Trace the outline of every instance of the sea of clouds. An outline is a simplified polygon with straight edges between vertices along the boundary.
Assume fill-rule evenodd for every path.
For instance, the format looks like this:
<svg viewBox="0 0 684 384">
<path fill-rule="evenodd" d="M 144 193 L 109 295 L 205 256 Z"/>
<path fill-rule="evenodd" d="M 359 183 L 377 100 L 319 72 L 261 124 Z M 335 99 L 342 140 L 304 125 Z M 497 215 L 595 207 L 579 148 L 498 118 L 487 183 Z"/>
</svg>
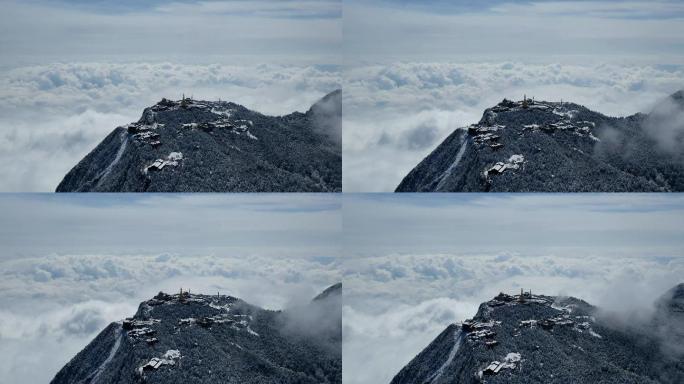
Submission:
<svg viewBox="0 0 684 384">
<path fill-rule="evenodd" d="M 0 190 L 21 192 L 32 191 L 52 191 L 70 169 L 116 127 L 139 119 L 144 108 L 152 105 L 163 98 L 180 99 L 183 94 L 201 99 L 232 101 L 265 114 L 282 115 L 297 111 L 305 111 L 315 102 L 326 94 L 340 87 L 341 75 L 338 66 L 316 65 L 290 65 L 266 64 L 256 65 L 144 63 L 55 63 L 55 64 L 0 68 Z"/>
<path fill-rule="evenodd" d="M 456 129 L 479 121 L 485 108 L 495 105 L 504 98 L 519 100 L 525 96 L 548 101 L 572 101 L 611 116 L 625 116 L 640 112 L 649 112 L 656 103 L 679 89 L 684 89 L 684 65 L 573 64 L 551 64 L 512 62 L 460 62 L 456 61 L 414 62 L 395 61 L 381 64 L 356 64 L 345 67 L 343 78 L 344 95 L 343 140 L 344 161 L 343 168 L 344 191 L 393 191 L 405 175 L 436 147 L 447 136 Z"/>
<path fill-rule="evenodd" d="M 0 299 L 0 377 L 7 382 L 49 382 L 58 370 L 110 323 L 133 315 L 141 301 L 149 299 L 161 290 L 173 294 L 181 288 L 194 292 L 212 294 L 218 292 L 241 298 L 253 304 L 271 309 L 280 309 L 309 300 L 328 286 L 340 281 L 339 269 L 335 260 L 330 258 L 245 257 L 240 255 L 225 257 L 212 255 L 189 256 L 164 253 L 160 254 L 107 255 L 103 254 L 60 255 L 6 260 L 0 262 L 0 289 L 3 293 Z"/>
<path fill-rule="evenodd" d="M 684 257 L 638 257 L 590 256 L 580 253 L 574 257 L 553 255 L 537 256 L 525 256 L 514 253 L 472 255 L 438 254 L 389 255 L 345 260 L 344 265 L 344 293 L 343 322 L 344 340 L 343 351 L 345 383 L 387 383 L 414 357 L 451 323 L 462 321 L 475 315 L 479 304 L 490 299 L 500 292 L 515 293 L 521 288 L 541 294 L 574 296 L 585 300 L 623 318 L 637 316 L 642 318 L 653 310 L 653 302 L 676 284 L 681 283 L 684 275 Z"/>
</svg>

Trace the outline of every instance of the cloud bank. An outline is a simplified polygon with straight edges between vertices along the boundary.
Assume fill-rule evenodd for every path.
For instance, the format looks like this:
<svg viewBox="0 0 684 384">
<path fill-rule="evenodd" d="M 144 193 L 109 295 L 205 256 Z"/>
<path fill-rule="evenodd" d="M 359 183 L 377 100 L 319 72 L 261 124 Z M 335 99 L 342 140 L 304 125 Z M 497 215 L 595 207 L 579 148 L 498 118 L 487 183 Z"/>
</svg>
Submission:
<svg viewBox="0 0 684 384">
<path fill-rule="evenodd" d="M 343 189 L 350 192 L 380 192 L 393 191 L 405 175 L 436 147 L 447 136 L 456 129 L 479 121 L 485 108 L 491 107 L 505 98 L 519 100 L 525 95 L 541 100 L 556 101 L 572 101 L 608 115 L 621 116 L 650 111 L 656 103 L 676 91 L 684 88 L 684 65 L 659 65 L 577 64 L 539 63 L 508 61 L 475 63 L 457 60 L 453 61 L 416 62 L 393 61 L 388 64 L 358 64 L 345 67 L 343 83 L 344 90 L 343 147 L 345 161 L 343 165 Z"/>
<path fill-rule="evenodd" d="M 340 72 L 337 66 L 315 65 L 282 65 L 278 64 L 244 65 L 213 64 L 205 65 L 159 63 L 62 63 L 0 69 L 0 177 L 3 181 L 0 185 L 1 191 L 53 191 L 63 176 L 116 127 L 139 119 L 143 109 L 159 101 L 162 97 L 180 99 L 182 94 L 191 95 L 198 99 L 229 100 L 266 114 L 283 115 L 297 110 L 303 112 L 324 95 L 340 87 Z"/>
<path fill-rule="evenodd" d="M 657 106 L 649 117 L 645 122 L 644 126 L 647 131 L 657 142 L 661 149 L 670 154 L 677 155 L 682 155 L 680 151 L 684 142 L 684 99 L 683 101 L 681 92 L 678 100 L 669 98 Z"/>
</svg>

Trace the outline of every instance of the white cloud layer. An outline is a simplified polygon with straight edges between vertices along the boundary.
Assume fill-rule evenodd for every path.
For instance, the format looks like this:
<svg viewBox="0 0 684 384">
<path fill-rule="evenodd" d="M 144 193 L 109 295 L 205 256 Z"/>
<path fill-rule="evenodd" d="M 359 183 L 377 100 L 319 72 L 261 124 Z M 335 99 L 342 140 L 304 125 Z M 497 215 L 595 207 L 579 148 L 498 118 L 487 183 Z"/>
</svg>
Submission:
<svg viewBox="0 0 684 384">
<path fill-rule="evenodd" d="M 323 289 L 340 280 L 337 264 L 330 259 L 274 257 L 206 256 L 190 256 L 171 254 L 145 255 L 116 255 L 93 254 L 89 255 L 66 255 L 6 260 L 0 262 L 0 339 L 0 381 L 9 383 L 28 382 L 48 382 L 65 363 L 78 352 L 109 323 L 133 315 L 139 303 L 150 298 L 160 291 L 175 292 L 181 287 L 194 292 L 212 294 L 219 292 L 239 297 L 253 304 L 272 309 L 280 309 L 313 297 Z"/>
<path fill-rule="evenodd" d="M 159 63 L 63 63 L 0 69 L 0 191 L 52 191 L 71 168 L 117 126 L 137 120 L 145 107 L 152 105 L 163 97 L 179 99 L 183 93 L 199 99 L 229 100 L 266 114 L 286 114 L 296 110 L 305 111 L 316 101 L 327 93 L 340 87 L 340 72 L 336 66 L 314 65 L 237 65 L 217 64 L 203 65 Z"/>
<path fill-rule="evenodd" d="M 349 192 L 370 192 L 393 191 L 405 175 L 436 147 L 453 130 L 479 121 L 485 108 L 491 107 L 505 98 L 522 100 L 523 94 L 541 100 L 557 101 L 562 100 L 575 102 L 608 115 L 623 116 L 641 112 L 649 112 L 656 102 L 684 87 L 684 65 L 548 64 L 513 62 L 487 62 L 473 63 L 457 61 L 413 62 L 397 62 L 389 64 L 369 64 L 349 65 L 344 71 L 343 162 L 343 189 Z"/>
<path fill-rule="evenodd" d="M 580 254 L 574 257 L 544 256 L 525 256 L 503 253 L 487 255 L 425 254 L 391 255 L 346 260 L 344 266 L 345 301 L 343 314 L 344 334 L 343 356 L 345 384 L 388 383 L 396 373 L 452 322 L 462 321 L 475 315 L 479 304 L 493 297 L 499 292 L 515 293 L 521 288 L 529 289 L 540 294 L 574 296 L 611 311 L 628 315 L 650 313 L 653 301 L 674 285 L 683 282 L 684 270 L 684 257 L 649 257 L 587 256 Z"/>
</svg>

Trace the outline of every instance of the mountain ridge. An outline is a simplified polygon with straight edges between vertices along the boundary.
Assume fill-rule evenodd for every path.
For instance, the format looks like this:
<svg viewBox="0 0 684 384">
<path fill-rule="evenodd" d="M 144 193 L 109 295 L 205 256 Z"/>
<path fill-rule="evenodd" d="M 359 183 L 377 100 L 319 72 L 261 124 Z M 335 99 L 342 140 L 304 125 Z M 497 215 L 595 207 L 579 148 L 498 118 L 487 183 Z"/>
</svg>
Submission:
<svg viewBox="0 0 684 384">
<path fill-rule="evenodd" d="M 341 126 L 341 89 L 326 95 L 311 106 L 305 113 L 297 112 L 281 116 L 268 116 L 231 102 L 194 100 L 185 98 L 177 101 L 163 99 L 152 107 L 145 108 L 139 121 L 118 127 L 67 173 L 56 189 L 57 192 L 334 192 L 341 191 L 341 142 L 339 138 Z"/>
<path fill-rule="evenodd" d="M 683 92 L 679 91 L 660 102 L 672 108 L 656 108 L 649 114 L 639 113 L 624 117 L 610 117 L 575 103 L 537 101 L 526 98 L 520 101 L 504 100 L 495 106 L 485 110 L 479 122 L 468 127 L 456 129 L 426 157 L 408 173 L 397 187 L 396 192 L 614 192 L 622 191 L 643 192 L 684 191 L 684 155 L 680 144 L 684 143 L 684 127 L 670 127 L 659 129 L 672 121 L 678 122 L 684 109 Z M 678 143 L 670 148 L 663 148 L 664 139 Z M 673 135 L 661 139 L 658 135 Z M 673 101 L 679 107 L 671 107 Z"/>
<path fill-rule="evenodd" d="M 142 302 L 134 316 L 109 325 L 59 371 L 50 383 L 54 384 L 79 383 L 185 383 L 341 383 L 341 285 L 324 298 L 296 308 L 276 311 L 262 309 L 233 296 L 192 294 L 182 291 L 172 295 L 161 292 L 152 299 Z M 300 313 L 310 310 L 313 314 L 311 321 L 318 320 L 321 325 L 313 333 L 298 325 Z M 326 308 L 325 312 L 316 309 L 322 302 Z"/>
<path fill-rule="evenodd" d="M 668 352 L 659 336 L 660 332 L 659 323 L 663 322 L 680 331 L 684 323 L 684 315 L 673 321 L 658 311 L 648 323 L 632 324 L 630 328 L 623 329 L 610 323 L 599 315 L 598 308 L 578 298 L 539 295 L 525 292 L 518 295 L 508 295 L 503 293 L 480 305 L 474 317 L 459 324 L 451 324 L 393 378 L 391 384 L 424 383 L 556 383 L 579 382 L 606 383 L 677 383 L 684 379 L 684 352 Z M 682 304 L 682 296 L 667 293 L 658 302 Z M 681 345 L 684 334 L 669 330 L 668 336 L 678 338 L 675 344 Z M 680 284 L 675 292 L 684 293 L 684 284 Z"/>
</svg>

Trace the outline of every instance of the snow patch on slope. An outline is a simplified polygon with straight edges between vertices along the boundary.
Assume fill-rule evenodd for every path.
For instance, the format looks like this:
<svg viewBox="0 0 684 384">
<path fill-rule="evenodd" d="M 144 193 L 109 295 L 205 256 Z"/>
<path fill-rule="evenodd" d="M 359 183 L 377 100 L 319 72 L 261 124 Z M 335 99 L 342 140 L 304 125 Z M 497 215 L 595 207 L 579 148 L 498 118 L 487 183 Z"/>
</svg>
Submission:
<svg viewBox="0 0 684 384">
<path fill-rule="evenodd" d="M 113 168 L 120 160 L 127 146 L 127 133 L 124 129 L 120 135 L 121 144 L 116 154 L 114 159 L 112 161 L 98 177 L 98 187 L 103 180 L 107 177 Z"/>
<path fill-rule="evenodd" d="M 113 358 L 118 350 L 119 349 L 122 337 L 122 331 L 121 327 L 117 327 L 115 331 L 116 340 L 107 358 L 100 365 L 94 372 L 94 376 L 92 378 L 89 383 L 94 384 L 98 383 L 99 378 L 101 374 L 109 363 Z"/>
<path fill-rule="evenodd" d="M 435 190 L 440 190 L 444 184 L 455 168 L 460 162 L 462 158 L 467 147 L 468 140 L 464 140 L 454 160 L 450 166 L 444 172 L 440 177 L 437 185 Z"/>
<path fill-rule="evenodd" d="M 454 344 L 449 354 L 447 359 L 444 363 L 429 379 L 429 383 L 434 383 L 441 377 L 445 370 L 452 362 L 456 355 L 458 351 L 460 346 L 463 333 L 462 333 L 461 329 L 457 329 L 454 333 Z"/>
<path fill-rule="evenodd" d="M 520 164 L 523 164 L 525 160 L 523 155 L 519 154 L 515 154 L 510 156 L 506 163 L 502 162 L 498 162 L 484 172 L 484 173 L 487 178 L 491 174 L 500 174 L 509 169 L 514 169 L 516 170 L 520 168 Z"/>
<path fill-rule="evenodd" d="M 182 161 L 184 157 L 181 152 L 171 152 L 166 159 L 157 159 L 151 164 L 144 168 L 143 173 L 146 174 L 151 170 L 161 171 L 164 167 L 169 166 L 178 166 L 179 161 Z"/>
</svg>

